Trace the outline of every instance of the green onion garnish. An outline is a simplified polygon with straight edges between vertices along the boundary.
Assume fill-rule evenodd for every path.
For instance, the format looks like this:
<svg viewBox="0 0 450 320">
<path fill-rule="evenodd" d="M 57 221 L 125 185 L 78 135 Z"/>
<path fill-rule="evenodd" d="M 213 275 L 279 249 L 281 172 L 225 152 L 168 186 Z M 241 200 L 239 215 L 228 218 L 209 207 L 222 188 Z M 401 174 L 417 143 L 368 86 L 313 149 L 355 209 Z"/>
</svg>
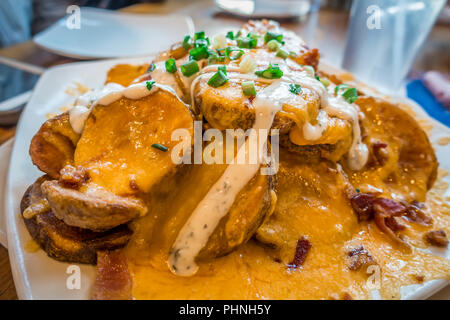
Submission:
<svg viewBox="0 0 450 320">
<path fill-rule="evenodd" d="M 330 85 L 330 81 L 326 78 L 321 78 L 320 81 L 325 87 L 328 87 Z"/>
<path fill-rule="evenodd" d="M 258 71 L 255 72 L 255 75 L 268 79 L 278 79 L 282 77 L 283 76 L 283 72 L 278 66 L 278 64 L 269 64 L 269 66 L 267 69 Z"/>
<path fill-rule="evenodd" d="M 270 40 L 267 44 L 268 49 L 271 51 L 277 51 L 279 49 L 280 45 L 278 41 L 274 40 Z"/>
<path fill-rule="evenodd" d="M 192 45 L 191 41 L 191 37 L 190 35 L 186 35 L 184 38 L 182 45 L 185 50 L 186 50 L 190 49 Z"/>
<path fill-rule="evenodd" d="M 217 53 L 212 50 L 209 50 L 208 53 L 209 53 L 208 62 L 209 64 L 213 64 L 217 62 L 224 62 L 226 57 L 225 56 L 221 56 L 217 54 Z"/>
<path fill-rule="evenodd" d="M 346 84 L 339 84 L 341 85 L 337 85 L 335 88 L 335 94 L 337 95 L 340 90 L 343 89 L 348 89 L 351 87 Z"/>
<path fill-rule="evenodd" d="M 289 53 L 289 57 L 293 58 L 293 59 L 297 58 L 297 54 L 295 52 L 291 51 Z"/>
<path fill-rule="evenodd" d="M 257 40 L 252 38 L 238 38 L 237 40 L 237 44 L 239 48 L 256 48 L 257 46 Z"/>
<path fill-rule="evenodd" d="M 152 147 L 160 150 L 164 152 L 167 152 L 168 150 L 168 148 L 160 144 L 153 144 Z"/>
<path fill-rule="evenodd" d="M 152 81 L 147 81 L 146 84 L 147 89 L 150 91 L 155 83 L 155 81 L 151 80 Z"/>
<path fill-rule="evenodd" d="M 224 73 L 226 76 L 227 74 L 226 67 L 224 64 L 223 66 L 219 66 L 218 69 L 218 71 L 220 71 Z"/>
<path fill-rule="evenodd" d="M 156 64 L 152 62 L 149 67 L 148 66 L 147 72 L 151 72 L 155 70 L 156 68 Z"/>
<path fill-rule="evenodd" d="M 301 86 L 298 84 L 290 84 L 289 87 L 289 91 L 294 94 L 299 95 L 301 91 Z"/>
<path fill-rule="evenodd" d="M 260 38 L 260 35 L 253 33 L 248 33 L 247 36 L 249 38 L 255 39 L 256 40 Z"/>
<path fill-rule="evenodd" d="M 244 53 L 244 51 L 236 47 L 227 47 L 225 50 L 225 54 L 231 61 L 239 59 Z M 234 52 L 236 53 L 233 53 Z"/>
<path fill-rule="evenodd" d="M 175 73 L 177 70 L 176 62 L 174 58 L 171 58 L 165 61 L 165 67 L 167 72 L 171 73 Z"/>
<path fill-rule="evenodd" d="M 234 40 L 235 39 L 234 34 L 232 31 L 228 31 L 230 32 L 227 32 L 226 37 L 232 40 Z"/>
<path fill-rule="evenodd" d="M 227 83 L 228 82 L 228 78 L 226 74 L 225 74 L 220 70 L 219 70 L 209 79 L 208 84 L 210 86 L 216 88 L 221 86 Z"/>
<path fill-rule="evenodd" d="M 360 189 L 358 188 L 355 189 L 357 193 L 360 193 Z"/>
<path fill-rule="evenodd" d="M 275 40 L 284 45 L 283 36 L 282 34 L 273 33 L 271 32 L 267 32 L 264 37 L 264 43 L 267 43 L 271 40 Z"/>
<path fill-rule="evenodd" d="M 254 83 L 254 81 L 246 81 L 241 84 L 242 88 L 242 90 L 245 96 L 254 96 L 256 95 L 256 91 Z"/>
<path fill-rule="evenodd" d="M 203 31 L 199 31 L 201 32 L 196 32 L 194 35 L 194 40 L 203 39 L 205 39 L 205 32 Z"/>
<path fill-rule="evenodd" d="M 315 77 L 315 70 L 312 66 L 308 65 L 306 65 L 305 67 L 304 65 L 304 69 L 311 77 Z"/>
<path fill-rule="evenodd" d="M 199 72 L 199 67 L 196 61 L 194 60 L 192 60 L 180 66 L 180 69 L 183 75 L 187 77 L 189 77 L 198 72 Z"/>
<path fill-rule="evenodd" d="M 347 102 L 350 103 L 354 103 L 358 98 L 358 96 L 356 88 L 349 88 L 351 89 L 347 89 L 342 95 Z"/>
<path fill-rule="evenodd" d="M 288 52 L 282 49 L 279 49 L 276 54 L 276 56 L 281 58 L 284 59 L 288 58 L 289 54 Z"/>
<path fill-rule="evenodd" d="M 189 54 L 191 58 L 197 61 L 208 58 L 209 54 L 208 49 L 206 46 L 201 46 L 203 47 L 197 47 L 190 50 L 189 49 Z"/>
<path fill-rule="evenodd" d="M 207 47 L 210 43 L 208 38 L 204 39 L 199 39 L 195 40 L 194 45 L 196 47 Z"/>
</svg>

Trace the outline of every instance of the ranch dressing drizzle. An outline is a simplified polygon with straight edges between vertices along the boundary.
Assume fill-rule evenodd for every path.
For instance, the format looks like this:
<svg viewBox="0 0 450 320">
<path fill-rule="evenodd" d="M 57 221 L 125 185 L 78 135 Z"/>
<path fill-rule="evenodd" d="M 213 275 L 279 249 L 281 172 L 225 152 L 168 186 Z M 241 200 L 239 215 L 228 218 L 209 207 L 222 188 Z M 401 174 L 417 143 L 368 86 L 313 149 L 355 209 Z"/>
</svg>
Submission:
<svg viewBox="0 0 450 320">
<path fill-rule="evenodd" d="M 253 177 L 261 166 L 261 155 L 259 153 L 256 164 L 241 164 L 233 163 L 228 166 L 224 173 L 208 192 L 193 212 L 179 233 L 169 255 L 168 266 L 173 273 L 182 276 L 193 276 L 198 269 L 195 258 L 207 242 L 220 221 L 229 211 L 237 195 Z M 258 143 L 258 136 L 260 140 L 259 145 L 263 145 L 267 140 L 267 134 L 259 137 L 259 129 L 270 130 L 275 114 L 279 111 L 286 100 L 290 98 L 289 85 L 278 80 L 259 92 L 253 102 L 256 114 L 254 129 L 245 143 L 238 151 L 237 158 L 248 155 L 248 145 L 252 143 Z"/>
<path fill-rule="evenodd" d="M 305 122 L 302 128 L 305 139 L 312 141 L 320 139 L 328 126 L 329 116 L 337 117 L 351 122 L 353 133 L 353 141 L 348 154 L 348 165 L 353 170 L 360 170 L 366 164 L 368 157 L 368 148 L 361 140 L 361 132 L 358 119 L 359 112 L 358 107 L 345 101 L 341 96 L 333 97 L 333 93 L 329 96 L 326 88 L 321 82 L 309 75 L 307 71 L 292 71 L 286 66 L 282 66 L 283 74 L 282 80 L 288 82 L 298 84 L 315 92 L 320 96 L 321 106 L 322 110 L 320 110 L 317 119 L 317 124 L 313 126 L 310 122 Z M 279 80 L 268 79 L 257 77 L 255 74 L 243 73 L 238 66 L 227 66 L 227 71 L 229 79 L 255 80 L 264 83 L 272 83 Z M 210 65 L 202 69 L 202 73 L 193 80 L 190 90 L 191 98 L 191 106 L 195 107 L 194 91 L 196 86 L 201 79 L 212 76 L 218 69 L 219 65 Z M 284 102 L 289 104 L 289 101 Z"/>
<path fill-rule="evenodd" d="M 123 87 L 122 85 L 114 83 L 109 83 L 99 90 L 90 91 L 84 94 L 77 99 L 73 108 L 69 112 L 69 121 L 73 129 L 77 134 L 81 134 L 84 128 L 85 123 L 94 106 L 98 104 L 105 106 L 115 102 L 123 97 L 135 100 L 143 98 L 161 89 L 166 91 L 174 95 L 181 101 L 180 99 L 172 87 L 164 84 L 154 83 L 150 91 L 148 90 L 146 82 L 134 83 L 127 87 Z"/>
</svg>

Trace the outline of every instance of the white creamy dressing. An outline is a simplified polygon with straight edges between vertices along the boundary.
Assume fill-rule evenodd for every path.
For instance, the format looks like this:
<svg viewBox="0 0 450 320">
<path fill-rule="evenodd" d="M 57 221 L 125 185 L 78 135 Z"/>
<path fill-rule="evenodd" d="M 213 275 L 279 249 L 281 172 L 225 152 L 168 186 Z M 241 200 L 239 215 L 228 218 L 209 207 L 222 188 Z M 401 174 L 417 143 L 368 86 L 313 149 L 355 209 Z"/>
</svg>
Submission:
<svg viewBox="0 0 450 320">
<path fill-rule="evenodd" d="M 240 164 L 236 161 L 228 166 L 224 173 L 208 192 L 193 212 L 179 233 L 170 253 L 168 261 L 168 266 L 173 273 L 182 276 L 192 276 L 197 272 L 198 266 L 195 261 L 196 256 L 206 244 L 222 218 L 228 213 L 237 195 L 255 175 L 260 167 L 262 160 L 262 153 L 258 150 L 257 164 Z M 253 102 L 256 117 L 252 132 L 246 142 L 238 151 L 236 158 L 243 157 L 248 158 L 249 145 L 256 144 L 263 145 L 267 140 L 267 135 L 259 136 L 259 129 L 266 129 L 267 133 L 272 125 L 275 114 L 279 111 L 290 94 L 288 84 L 281 81 L 277 81 L 258 92 Z"/>
<path fill-rule="evenodd" d="M 155 92 L 160 89 L 164 90 L 178 97 L 174 89 L 170 86 L 158 83 L 154 83 L 150 91 L 148 90 L 146 81 L 133 84 L 127 87 L 114 83 L 108 83 L 102 89 L 89 91 L 81 96 L 76 100 L 75 105 L 69 112 L 69 121 L 73 129 L 76 133 L 81 134 L 84 128 L 85 123 L 92 110 L 97 104 L 106 106 L 124 97 L 130 99 L 137 100 L 145 97 Z"/>
</svg>

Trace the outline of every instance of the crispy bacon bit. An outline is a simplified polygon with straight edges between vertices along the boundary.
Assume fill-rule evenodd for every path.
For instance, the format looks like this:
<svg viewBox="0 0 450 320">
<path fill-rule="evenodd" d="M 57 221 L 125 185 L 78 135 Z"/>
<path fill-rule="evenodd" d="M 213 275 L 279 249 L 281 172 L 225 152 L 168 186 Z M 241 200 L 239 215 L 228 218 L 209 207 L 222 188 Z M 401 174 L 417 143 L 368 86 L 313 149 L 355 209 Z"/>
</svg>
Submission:
<svg viewBox="0 0 450 320">
<path fill-rule="evenodd" d="M 386 150 L 384 149 L 388 146 L 386 143 L 382 142 L 376 142 L 372 144 L 372 155 L 373 153 L 372 165 L 378 165 L 382 166 L 386 163 L 388 158 L 388 154 Z"/>
<path fill-rule="evenodd" d="M 414 277 L 418 283 L 423 283 L 425 278 L 423 275 L 414 275 Z"/>
<path fill-rule="evenodd" d="M 60 172 L 60 177 L 59 182 L 62 186 L 73 189 L 79 189 L 83 184 L 89 180 L 89 175 L 87 171 L 84 167 L 79 166 L 75 168 L 75 167 L 70 165 L 66 165 Z"/>
<path fill-rule="evenodd" d="M 353 298 L 349 293 L 345 292 L 344 292 L 342 296 L 342 300 L 353 300 Z"/>
<path fill-rule="evenodd" d="M 446 235 L 445 231 L 441 230 L 432 230 L 434 231 L 430 231 L 425 234 L 425 241 L 434 246 L 441 247 L 447 247 L 448 243 L 447 235 Z"/>
<path fill-rule="evenodd" d="M 359 193 L 351 197 L 350 201 L 354 211 L 357 213 L 359 221 L 367 221 L 373 218 L 373 204 L 376 197 L 374 194 L 368 193 Z"/>
<path fill-rule="evenodd" d="M 348 268 L 353 271 L 359 270 L 361 267 L 376 264 L 375 260 L 366 249 L 362 246 L 359 247 L 348 252 L 348 256 L 350 257 L 350 262 Z"/>
<path fill-rule="evenodd" d="M 404 226 L 397 222 L 394 218 L 399 216 L 404 215 L 406 211 L 406 207 L 393 200 L 384 198 L 377 198 L 374 202 L 374 220 L 378 228 L 392 239 L 406 248 L 410 249 L 410 246 L 400 237 L 395 233 L 398 231 L 404 229 Z"/>
<path fill-rule="evenodd" d="M 288 264 L 288 268 L 289 267 L 294 269 L 299 267 L 303 264 L 310 249 L 312 245 L 311 244 L 307 238 L 303 237 L 302 238 L 298 240 L 295 253 L 294 258 L 292 262 Z"/>
<path fill-rule="evenodd" d="M 97 277 L 94 284 L 93 293 L 93 300 L 127 300 L 131 299 L 131 279 L 126 259 L 124 255 L 120 250 L 110 252 L 108 251 L 99 251 L 97 261 Z"/>
<path fill-rule="evenodd" d="M 428 226 L 432 225 L 432 219 L 428 216 L 426 215 L 422 209 L 424 208 L 424 204 L 416 201 L 411 202 L 413 203 L 401 203 L 407 208 L 405 217 L 410 221 L 426 226 Z"/>
<path fill-rule="evenodd" d="M 297 62 L 300 64 L 305 65 L 309 65 L 313 67 L 317 70 L 317 67 L 319 62 L 320 54 L 318 49 L 316 48 L 310 49 L 312 50 L 307 51 L 297 58 Z"/>
</svg>

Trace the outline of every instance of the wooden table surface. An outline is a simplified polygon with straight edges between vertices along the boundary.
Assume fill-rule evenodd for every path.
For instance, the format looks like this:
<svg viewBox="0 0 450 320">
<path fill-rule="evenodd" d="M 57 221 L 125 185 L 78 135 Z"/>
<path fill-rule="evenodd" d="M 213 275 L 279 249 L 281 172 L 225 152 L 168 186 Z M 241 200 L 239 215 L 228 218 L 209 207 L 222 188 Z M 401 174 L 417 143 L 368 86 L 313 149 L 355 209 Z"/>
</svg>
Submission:
<svg viewBox="0 0 450 320">
<path fill-rule="evenodd" d="M 321 55 L 334 65 L 340 65 L 344 48 L 348 17 L 348 13 L 322 10 L 315 16 L 309 17 L 304 21 L 282 22 L 281 25 L 300 34 L 310 46 L 320 48 Z M 231 28 L 238 28 L 244 21 L 219 12 L 215 8 L 212 0 L 201 0 L 196 2 L 177 0 L 169 0 L 159 4 L 139 4 L 123 9 L 123 11 L 137 13 L 157 13 L 162 14 L 175 13 L 190 15 L 193 19 L 197 30 L 205 30 L 211 34 L 227 31 Z M 448 53 L 450 49 L 450 27 L 436 25 L 433 29 L 424 47 L 419 54 L 414 65 L 413 69 L 421 71 L 434 69 L 450 73 L 450 57 Z M 39 49 L 31 40 L 23 43 L 6 48 L 0 49 L 0 56 L 26 63 L 46 68 L 51 66 L 76 61 Z M 7 250 L 0 245 L 0 300 L 11 299 L 18 299 L 12 278 Z M 14 127 L 0 128 L 0 144 L 13 136 L 15 131 Z M 450 285 L 444 290 L 431 298 L 437 299 L 450 299 Z"/>
</svg>

